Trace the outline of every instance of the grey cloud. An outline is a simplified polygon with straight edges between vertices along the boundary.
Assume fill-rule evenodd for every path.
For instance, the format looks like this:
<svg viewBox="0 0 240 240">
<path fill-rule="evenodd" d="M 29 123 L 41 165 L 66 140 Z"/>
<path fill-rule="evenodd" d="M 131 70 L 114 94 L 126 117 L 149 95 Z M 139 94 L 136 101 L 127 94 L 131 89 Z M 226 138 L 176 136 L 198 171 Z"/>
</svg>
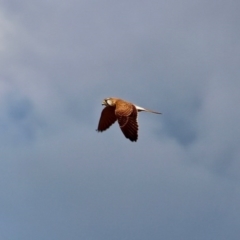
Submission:
<svg viewBox="0 0 240 240">
<path fill-rule="evenodd" d="M 12 239 L 167 239 L 224 239 L 236 240 L 239 235 L 239 142 L 239 121 L 240 113 L 238 109 L 239 95 L 239 24 L 238 1 L 182 1 L 154 2 L 124 1 L 114 3 L 109 1 L 72 1 L 68 2 L 46 1 L 35 3 L 27 1 L 2 1 L 1 36 L 2 52 L 0 61 L 1 143 L 0 181 L 2 214 L 0 230 L 0 237 Z M 117 125 L 100 134 L 95 131 L 102 107 L 101 99 L 108 96 L 118 96 L 132 101 L 141 106 L 163 112 L 159 117 L 146 114 L 139 114 L 140 131 L 138 143 L 132 144 L 123 137 Z"/>
</svg>

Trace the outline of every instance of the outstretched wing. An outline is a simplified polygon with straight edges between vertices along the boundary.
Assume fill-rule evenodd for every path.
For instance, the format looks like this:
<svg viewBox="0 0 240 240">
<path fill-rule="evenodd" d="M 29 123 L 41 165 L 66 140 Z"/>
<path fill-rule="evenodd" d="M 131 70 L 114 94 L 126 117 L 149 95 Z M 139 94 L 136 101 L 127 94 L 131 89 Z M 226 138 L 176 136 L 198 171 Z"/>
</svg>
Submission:
<svg viewBox="0 0 240 240">
<path fill-rule="evenodd" d="M 132 141 L 137 141 L 138 137 L 138 130 L 137 115 L 137 111 L 136 107 L 132 104 L 124 101 L 119 102 L 121 101 L 117 102 L 115 112 L 119 125 L 125 137 Z"/>
<path fill-rule="evenodd" d="M 105 107 L 102 111 L 99 122 L 97 130 L 98 131 L 102 132 L 103 131 L 107 130 L 117 119 L 115 115 L 115 108 L 111 107 Z"/>
</svg>

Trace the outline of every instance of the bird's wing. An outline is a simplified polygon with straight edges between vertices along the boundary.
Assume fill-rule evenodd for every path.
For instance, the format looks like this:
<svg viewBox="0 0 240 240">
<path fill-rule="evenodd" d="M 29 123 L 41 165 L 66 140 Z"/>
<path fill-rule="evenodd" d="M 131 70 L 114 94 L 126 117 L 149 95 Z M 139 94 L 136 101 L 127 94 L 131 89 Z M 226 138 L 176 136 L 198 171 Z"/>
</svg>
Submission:
<svg viewBox="0 0 240 240">
<path fill-rule="evenodd" d="M 137 111 L 136 107 L 132 104 L 127 102 L 121 101 L 122 102 L 118 102 L 116 105 L 115 113 L 120 127 L 125 137 L 132 141 L 137 141 L 138 137 L 138 128 L 137 115 Z"/>
<path fill-rule="evenodd" d="M 117 119 L 115 115 L 115 109 L 112 107 L 105 107 L 102 111 L 99 122 L 98 126 L 97 131 L 101 131 L 100 132 L 104 131 L 110 127 Z"/>
</svg>

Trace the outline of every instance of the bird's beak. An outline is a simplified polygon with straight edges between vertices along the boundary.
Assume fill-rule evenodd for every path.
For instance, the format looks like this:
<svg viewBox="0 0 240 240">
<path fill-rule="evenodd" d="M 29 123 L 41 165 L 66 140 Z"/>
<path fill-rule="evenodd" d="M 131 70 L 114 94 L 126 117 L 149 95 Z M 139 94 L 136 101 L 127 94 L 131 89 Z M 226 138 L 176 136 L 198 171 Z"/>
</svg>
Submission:
<svg viewBox="0 0 240 240">
<path fill-rule="evenodd" d="M 104 100 L 103 99 L 102 105 L 106 105 L 106 101 Z"/>
</svg>

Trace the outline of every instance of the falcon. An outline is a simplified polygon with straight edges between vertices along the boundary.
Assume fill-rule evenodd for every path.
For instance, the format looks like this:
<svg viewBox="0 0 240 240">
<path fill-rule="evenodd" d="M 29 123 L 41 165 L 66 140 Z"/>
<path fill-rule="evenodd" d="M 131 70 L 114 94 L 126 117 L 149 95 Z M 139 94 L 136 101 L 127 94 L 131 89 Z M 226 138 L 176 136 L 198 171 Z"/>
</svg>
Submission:
<svg viewBox="0 0 240 240">
<path fill-rule="evenodd" d="M 136 142 L 138 138 L 138 124 L 137 120 L 138 112 L 145 111 L 145 112 L 149 112 L 157 114 L 161 114 L 161 113 L 140 107 L 130 102 L 117 98 L 110 97 L 103 100 L 102 105 L 106 106 L 105 107 L 102 111 L 99 122 L 97 130 L 98 132 L 102 132 L 106 130 L 113 124 L 114 124 L 117 120 L 121 130 L 126 138 L 133 142 L 135 141 Z"/>
</svg>

